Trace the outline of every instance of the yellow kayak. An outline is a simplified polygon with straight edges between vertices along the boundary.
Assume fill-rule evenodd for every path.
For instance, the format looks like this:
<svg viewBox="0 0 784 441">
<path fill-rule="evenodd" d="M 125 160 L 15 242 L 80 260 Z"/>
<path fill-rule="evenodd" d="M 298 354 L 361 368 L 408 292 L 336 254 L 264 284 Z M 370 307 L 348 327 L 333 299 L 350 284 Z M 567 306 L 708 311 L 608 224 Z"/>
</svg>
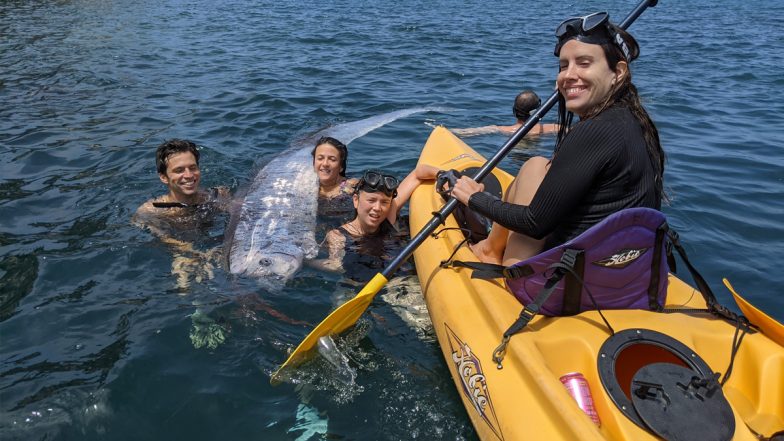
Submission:
<svg viewBox="0 0 784 441">
<path fill-rule="evenodd" d="M 689 383 L 689 376 L 675 389 L 656 385 L 660 376 L 676 378 L 684 373 L 724 374 L 731 362 L 735 325 L 705 313 L 689 312 L 661 313 L 642 310 L 606 310 L 602 311 L 617 333 L 613 338 L 595 310 L 568 317 L 537 317 L 522 331 L 511 338 L 501 370 L 491 358 L 506 329 L 516 320 L 523 306 L 506 290 L 502 279 L 488 280 L 472 279 L 470 269 L 439 267 L 465 237 L 459 230 L 449 228 L 426 240 L 414 253 L 417 272 L 437 336 L 449 370 L 478 435 L 482 440 L 578 440 L 718 439 L 758 440 L 784 430 L 784 347 L 761 332 L 745 334 L 739 346 L 728 381 L 718 389 L 698 391 L 698 382 Z M 442 126 L 433 131 L 422 152 L 419 162 L 445 169 L 480 167 L 486 160 Z M 411 234 L 417 234 L 444 202 L 431 185 L 421 185 L 412 196 L 410 214 Z M 705 302 L 699 292 L 671 274 L 665 308 L 705 308 Z M 577 403 L 560 378 L 575 373 L 586 381 L 593 404 L 594 421 Z M 457 252 L 455 260 L 477 261 L 465 244 Z M 493 173 L 505 189 L 513 177 L 497 169 Z M 691 402 L 707 403 L 685 408 L 677 407 L 686 394 L 691 394 Z M 448 217 L 444 227 L 458 227 L 452 215 Z"/>
</svg>

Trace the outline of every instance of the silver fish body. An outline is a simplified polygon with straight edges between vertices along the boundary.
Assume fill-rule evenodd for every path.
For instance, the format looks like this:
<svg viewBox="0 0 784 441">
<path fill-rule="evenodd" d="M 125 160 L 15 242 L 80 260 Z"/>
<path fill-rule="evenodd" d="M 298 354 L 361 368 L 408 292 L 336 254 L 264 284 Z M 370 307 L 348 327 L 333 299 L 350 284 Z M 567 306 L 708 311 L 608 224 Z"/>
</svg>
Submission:
<svg viewBox="0 0 784 441">
<path fill-rule="evenodd" d="M 315 232 L 318 203 L 318 178 L 313 168 L 312 149 L 317 139 L 322 136 L 332 136 L 347 144 L 373 130 L 396 120 L 413 114 L 438 109 L 412 108 L 387 113 L 352 122 L 331 126 L 303 140 L 274 158 L 256 175 L 239 208 L 232 211 L 232 218 L 226 235 L 227 265 L 232 274 L 255 277 L 271 289 L 281 288 L 302 265 L 303 260 L 315 257 L 318 252 L 318 245 L 315 239 Z"/>
<path fill-rule="evenodd" d="M 302 265 L 303 260 L 315 257 L 318 251 L 318 245 L 315 239 L 315 231 L 318 197 L 318 178 L 313 168 L 309 150 L 305 148 L 292 148 L 273 159 L 257 174 L 239 210 L 228 253 L 230 273 L 264 279 L 273 284 L 282 286 Z"/>
</svg>

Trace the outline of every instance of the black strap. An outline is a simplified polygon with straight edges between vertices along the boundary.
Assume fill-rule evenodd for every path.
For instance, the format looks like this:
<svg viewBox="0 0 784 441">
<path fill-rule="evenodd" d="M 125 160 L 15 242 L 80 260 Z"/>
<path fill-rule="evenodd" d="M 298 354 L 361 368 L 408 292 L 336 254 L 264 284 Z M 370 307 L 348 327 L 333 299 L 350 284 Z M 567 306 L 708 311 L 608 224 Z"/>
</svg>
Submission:
<svg viewBox="0 0 784 441">
<path fill-rule="evenodd" d="M 579 250 L 566 249 L 563 254 L 559 263 L 555 263 L 549 266 L 548 270 L 553 269 L 553 273 L 549 276 L 542 289 L 534 300 L 526 305 L 522 310 L 517 320 L 504 332 L 501 344 L 495 349 L 492 358 L 497 364 L 497 369 L 502 369 L 502 362 L 505 355 L 507 346 L 511 336 L 522 330 L 538 313 L 541 307 L 552 294 L 558 283 L 568 271 L 566 268 L 573 268 L 577 258 L 577 253 Z"/>
<path fill-rule="evenodd" d="M 707 305 L 709 311 L 713 314 L 719 317 L 734 323 L 744 322 L 741 324 L 747 328 L 748 320 L 742 315 L 737 314 L 719 303 L 716 297 L 705 280 L 691 263 L 688 258 L 684 249 L 680 243 L 678 233 L 671 229 L 668 232 L 670 241 L 687 267 L 699 291 L 702 295 Z"/>
<path fill-rule="evenodd" d="M 753 333 L 752 325 L 744 315 L 737 314 L 720 304 L 704 279 L 690 262 L 686 254 L 685 250 L 680 243 L 678 235 L 674 230 L 669 230 L 668 233 L 670 241 L 687 267 L 698 289 L 703 296 L 708 307 L 707 311 L 712 314 L 728 321 L 734 322 L 736 327 L 733 339 L 731 351 L 730 362 L 720 383 L 723 386 L 728 380 L 733 370 L 735 359 L 741 344 L 746 333 Z M 671 270 L 675 267 L 671 265 Z"/>
<path fill-rule="evenodd" d="M 661 263 L 662 243 L 664 242 L 665 234 L 669 231 L 669 227 L 666 221 L 657 228 L 653 253 L 653 259 L 651 267 L 651 276 L 648 288 L 648 293 L 649 309 L 652 311 L 662 311 L 663 305 L 659 304 L 658 297 L 659 286 L 660 282 L 661 268 L 660 261 Z"/>
<path fill-rule="evenodd" d="M 584 272 L 584 250 L 575 250 L 575 258 L 574 265 L 568 269 L 564 283 L 564 293 L 562 305 L 562 315 L 566 316 L 579 314 L 580 310 L 582 292 Z"/>
<path fill-rule="evenodd" d="M 668 240 L 666 243 L 665 247 L 667 255 L 667 261 L 670 272 L 677 273 L 677 269 L 676 262 L 672 249 L 672 242 Z"/>
<path fill-rule="evenodd" d="M 432 234 L 432 237 L 437 238 L 440 233 L 444 231 L 453 230 L 457 229 L 462 231 L 466 233 L 462 241 L 455 246 L 451 254 L 446 260 L 442 260 L 439 266 L 442 268 L 448 268 L 451 264 L 453 258 L 457 252 L 464 244 L 468 242 L 470 238 L 471 232 L 462 228 L 446 227 Z"/>
<path fill-rule="evenodd" d="M 585 283 L 581 275 L 574 269 L 582 259 L 583 250 L 571 249 L 565 249 L 560 262 L 555 263 L 549 266 L 547 270 L 553 272 L 535 299 L 524 307 L 516 321 L 504 332 L 502 341 L 494 351 L 492 359 L 497 363 L 497 369 L 503 369 L 502 363 L 508 343 L 513 335 L 521 331 L 538 313 L 541 307 L 553 293 L 558 282 L 565 276 L 571 275 L 576 281 L 578 288 L 584 287 L 592 303 L 607 327 L 612 336 L 616 333 L 602 312 L 594 297 Z"/>
<path fill-rule="evenodd" d="M 717 300 L 715 296 L 707 283 L 697 270 L 691 263 L 688 258 L 685 251 L 680 242 L 678 233 L 670 228 L 667 233 L 671 243 L 677 251 L 683 261 L 686 265 L 698 289 L 703 296 L 709 308 L 709 309 L 714 305 L 718 304 Z"/>
<path fill-rule="evenodd" d="M 744 316 L 740 316 L 740 319 L 736 323 L 736 327 L 733 339 L 730 361 L 728 366 L 722 378 L 720 384 L 723 386 L 728 381 L 733 369 L 736 356 L 738 352 L 744 336 L 745 336 L 749 329 L 749 322 Z"/>
<path fill-rule="evenodd" d="M 576 279 L 580 286 L 584 287 L 589 299 L 609 330 L 611 335 L 616 334 L 613 328 L 602 312 L 592 293 L 589 288 L 585 283 L 582 277 L 576 273 L 574 269 L 563 265 L 564 270 L 568 271 L 567 278 L 570 275 Z M 559 262 L 557 265 L 562 266 Z"/>
<path fill-rule="evenodd" d="M 152 205 L 156 208 L 197 208 L 202 204 L 188 204 L 180 202 L 153 202 Z"/>
<path fill-rule="evenodd" d="M 478 262 L 452 261 L 448 260 L 442 263 L 441 267 L 459 267 L 468 268 L 473 270 L 471 278 L 484 279 L 504 278 L 515 279 L 533 275 L 535 272 L 529 265 L 515 266 L 506 266 L 494 264 Z"/>
</svg>

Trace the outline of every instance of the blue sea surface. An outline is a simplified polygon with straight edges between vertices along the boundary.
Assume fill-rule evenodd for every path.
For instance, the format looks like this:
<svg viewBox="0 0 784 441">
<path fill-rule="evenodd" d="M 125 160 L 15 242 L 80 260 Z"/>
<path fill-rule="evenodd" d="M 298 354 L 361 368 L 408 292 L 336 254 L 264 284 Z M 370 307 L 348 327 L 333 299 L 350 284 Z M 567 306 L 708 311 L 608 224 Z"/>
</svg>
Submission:
<svg viewBox="0 0 784 441">
<path fill-rule="evenodd" d="M 129 220 L 141 202 L 165 192 L 155 172 L 154 151 L 160 142 L 174 137 L 193 139 L 201 148 L 202 184 L 241 190 L 259 168 L 294 141 L 327 126 L 402 109 L 427 106 L 443 109 L 400 119 L 350 143 L 349 176 L 374 166 L 402 176 L 413 168 L 433 124 L 455 128 L 512 123 L 512 100 L 521 89 L 532 88 L 544 98 L 552 92 L 557 69 L 553 31 L 562 18 L 605 9 L 618 21 L 637 4 L 633 1 L 531 2 L 375 1 L 297 2 L 285 0 L 4 0 L 0 5 L 0 438 L 4 440 L 67 440 L 476 439 L 432 332 L 422 331 L 403 319 L 388 302 L 377 300 L 356 328 L 338 341 L 357 373 L 353 382 L 329 373 L 329 365 L 310 366 L 295 383 L 270 387 L 269 375 L 337 301 L 359 290 L 337 276 L 305 267 L 282 292 L 266 292 L 249 280 L 233 280 L 220 265 L 182 289 L 172 271 L 181 256 Z M 784 152 L 782 142 L 784 39 L 780 24 L 784 6 L 780 1 L 662 1 L 630 27 L 643 51 L 632 67 L 634 80 L 658 128 L 668 159 L 664 180 L 671 202 L 663 208 L 691 256 L 723 304 L 733 303 L 720 278 L 727 277 L 750 301 L 781 321 L 784 317 Z M 551 154 L 554 138 L 523 142 L 501 164 L 513 174 L 530 156 Z M 197 348 L 196 316 L 225 331 L 225 342 Z M 479 151 L 490 156 L 506 139 L 498 134 L 465 139 Z M 416 278 L 393 283 L 403 294 L 416 292 Z M 223 231 L 220 223 L 209 232 L 218 243 Z"/>
</svg>

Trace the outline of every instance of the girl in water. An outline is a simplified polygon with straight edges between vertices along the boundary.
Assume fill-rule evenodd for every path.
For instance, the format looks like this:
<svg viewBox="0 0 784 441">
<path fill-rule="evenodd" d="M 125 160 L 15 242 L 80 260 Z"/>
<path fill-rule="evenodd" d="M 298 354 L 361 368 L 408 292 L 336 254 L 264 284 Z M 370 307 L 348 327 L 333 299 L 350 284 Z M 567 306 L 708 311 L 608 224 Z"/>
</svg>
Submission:
<svg viewBox="0 0 784 441">
<path fill-rule="evenodd" d="M 350 215 L 353 210 L 352 196 L 358 180 L 354 178 L 347 178 L 346 173 L 348 150 L 345 144 L 332 137 L 321 137 L 317 142 L 312 152 L 314 169 L 319 179 L 319 197 L 318 214 L 322 216 L 332 216 L 345 217 Z"/>
</svg>

